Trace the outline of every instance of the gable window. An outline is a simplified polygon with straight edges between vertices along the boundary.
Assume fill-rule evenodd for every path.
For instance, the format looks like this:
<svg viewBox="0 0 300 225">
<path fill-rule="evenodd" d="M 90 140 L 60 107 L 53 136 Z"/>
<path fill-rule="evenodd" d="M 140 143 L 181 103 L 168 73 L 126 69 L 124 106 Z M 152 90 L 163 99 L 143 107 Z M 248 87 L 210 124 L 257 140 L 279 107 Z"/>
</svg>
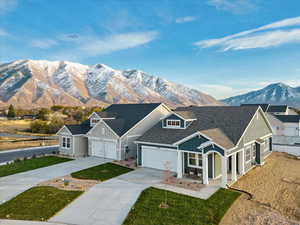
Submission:
<svg viewBox="0 0 300 225">
<path fill-rule="evenodd" d="M 256 158 L 256 144 L 253 144 L 252 147 L 252 158 Z"/>
<path fill-rule="evenodd" d="M 188 166 L 191 167 L 202 168 L 202 155 L 200 154 L 192 153 L 188 153 Z"/>
<path fill-rule="evenodd" d="M 90 121 L 91 126 L 93 126 L 97 124 L 100 120 L 101 119 L 96 118 L 92 118 Z"/>
<path fill-rule="evenodd" d="M 167 127 L 180 128 L 180 120 L 167 120 Z"/>
<path fill-rule="evenodd" d="M 62 146 L 64 148 L 70 148 L 71 146 L 71 138 L 69 137 L 63 137 Z"/>
<path fill-rule="evenodd" d="M 251 146 L 250 146 L 246 148 L 245 151 L 245 156 L 246 162 L 250 161 L 251 159 Z"/>
</svg>

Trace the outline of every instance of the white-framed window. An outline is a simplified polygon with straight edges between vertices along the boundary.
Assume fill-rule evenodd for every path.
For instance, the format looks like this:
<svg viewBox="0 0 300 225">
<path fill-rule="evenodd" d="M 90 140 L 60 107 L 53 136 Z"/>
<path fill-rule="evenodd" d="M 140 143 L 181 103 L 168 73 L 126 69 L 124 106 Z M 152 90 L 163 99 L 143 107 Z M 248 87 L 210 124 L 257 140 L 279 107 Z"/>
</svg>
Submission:
<svg viewBox="0 0 300 225">
<path fill-rule="evenodd" d="M 202 168 L 202 154 L 192 153 L 188 153 L 188 166 L 191 167 Z"/>
<path fill-rule="evenodd" d="M 180 120 L 167 120 L 167 127 L 181 128 L 180 127 Z"/>
<path fill-rule="evenodd" d="M 245 158 L 246 162 L 250 161 L 251 159 L 251 146 L 247 146 L 245 149 Z"/>
<path fill-rule="evenodd" d="M 71 138 L 69 137 L 63 137 L 62 146 L 64 148 L 70 148 L 71 146 Z"/>
<path fill-rule="evenodd" d="M 90 122 L 91 126 L 93 126 L 97 124 L 100 120 L 101 119 L 95 118 L 91 118 Z"/>
</svg>

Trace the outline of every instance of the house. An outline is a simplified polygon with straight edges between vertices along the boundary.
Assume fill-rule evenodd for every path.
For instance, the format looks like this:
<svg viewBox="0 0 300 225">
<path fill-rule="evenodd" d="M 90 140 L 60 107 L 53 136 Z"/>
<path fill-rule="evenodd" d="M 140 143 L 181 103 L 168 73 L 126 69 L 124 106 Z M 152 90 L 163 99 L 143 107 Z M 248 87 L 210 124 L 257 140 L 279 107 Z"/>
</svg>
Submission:
<svg viewBox="0 0 300 225">
<path fill-rule="evenodd" d="M 57 134 L 59 137 L 59 150 L 61 154 L 73 156 L 96 156 L 119 160 L 131 157 L 136 156 L 136 144 L 133 142 L 164 117 L 170 113 L 170 109 L 162 103 L 151 103 L 147 104 L 113 104 L 101 112 L 97 113 L 96 112 L 92 113 L 86 121 L 81 124 L 75 125 L 65 125 L 59 130 Z"/>
<path fill-rule="evenodd" d="M 238 178 L 257 165 L 263 165 L 265 158 L 272 152 L 272 128 L 262 108 L 258 106 L 205 106 L 201 107 L 192 106 L 178 108 L 165 117 L 143 135 L 136 140 L 138 147 L 137 161 L 139 166 L 164 170 L 169 170 L 177 173 L 177 177 L 192 176 L 206 184 L 218 182 L 224 187 L 235 182 Z"/>
<path fill-rule="evenodd" d="M 300 116 L 298 115 L 274 115 L 274 118 L 276 118 L 269 121 L 274 124 L 276 123 L 276 126 L 273 126 L 273 131 L 274 135 L 291 136 L 300 136 Z M 275 121 L 276 120 L 278 121 L 275 122 Z"/>
<path fill-rule="evenodd" d="M 280 105 L 262 104 L 241 104 L 241 106 L 260 106 L 264 112 L 269 113 L 273 115 L 299 115 L 299 110 L 297 108 L 288 106 L 286 105 Z"/>
</svg>

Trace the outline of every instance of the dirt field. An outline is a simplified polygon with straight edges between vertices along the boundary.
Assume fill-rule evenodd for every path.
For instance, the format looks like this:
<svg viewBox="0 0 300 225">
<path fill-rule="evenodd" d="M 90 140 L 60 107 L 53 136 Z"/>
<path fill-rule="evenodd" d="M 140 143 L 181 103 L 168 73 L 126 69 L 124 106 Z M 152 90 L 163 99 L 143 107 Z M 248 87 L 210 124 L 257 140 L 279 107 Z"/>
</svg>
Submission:
<svg viewBox="0 0 300 225">
<path fill-rule="evenodd" d="M 0 143 L 0 151 L 5 150 L 16 149 L 23 148 L 34 147 L 43 146 L 58 145 L 58 140 L 50 140 L 42 141 L 38 140 L 40 141 L 30 141 L 12 142 L 6 142 Z"/>
<path fill-rule="evenodd" d="M 9 133 L 14 133 L 20 131 L 25 131 L 29 129 L 31 121 L 29 120 L 1 120 L 0 123 L 0 132 Z"/>
<path fill-rule="evenodd" d="M 284 153 L 274 152 L 267 159 L 265 163 L 262 167 L 257 167 L 250 171 L 236 183 L 233 187 L 247 191 L 253 194 L 254 198 L 251 200 L 247 200 L 246 196 L 242 195 L 232 206 L 225 215 L 220 224 L 223 225 L 231 225 L 235 224 L 244 225 L 292 225 L 300 224 L 300 160 L 293 156 Z"/>
</svg>

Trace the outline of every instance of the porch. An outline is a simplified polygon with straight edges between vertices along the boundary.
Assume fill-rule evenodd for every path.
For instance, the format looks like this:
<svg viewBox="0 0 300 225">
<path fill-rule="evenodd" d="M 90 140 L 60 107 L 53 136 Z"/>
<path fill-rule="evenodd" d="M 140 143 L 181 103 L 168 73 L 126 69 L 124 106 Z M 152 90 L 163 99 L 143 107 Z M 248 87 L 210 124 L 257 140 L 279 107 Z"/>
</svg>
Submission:
<svg viewBox="0 0 300 225">
<path fill-rule="evenodd" d="M 237 181 L 237 179 L 245 173 L 244 155 L 244 151 L 243 149 L 228 156 L 223 155 L 218 151 L 208 151 L 204 153 L 186 152 L 179 152 L 178 158 L 178 162 L 182 164 L 177 166 L 177 177 L 179 178 L 190 179 L 201 183 L 207 185 L 218 185 L 225 188 L 230 185 Z"/>
</svg>

